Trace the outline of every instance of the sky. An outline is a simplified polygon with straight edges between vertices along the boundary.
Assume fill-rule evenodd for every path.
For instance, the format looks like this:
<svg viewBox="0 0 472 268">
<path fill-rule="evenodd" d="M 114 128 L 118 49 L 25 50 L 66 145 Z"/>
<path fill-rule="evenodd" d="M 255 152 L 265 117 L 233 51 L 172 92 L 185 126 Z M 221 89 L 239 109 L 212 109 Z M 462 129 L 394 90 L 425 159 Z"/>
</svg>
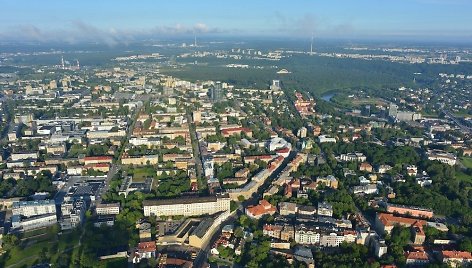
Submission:
<svg viewBox="0 0 472 268">
<path fill-rule="evenodd" d="M 19 41 L 62 42 L 73 43 L 83 41 L 92 41 L 113 44 L 143 39 L 155 39 L 191 36 L 213 36 L 230 37 L 234 36 L 263 37 L 306 37 L 344 39 L 377 39 L 472 40 L 472 0 L 284 0 L 153 0 L 124 1 L 120 0 L 82 0 L 78 1 L 52 0 L 0 0 L 0 41 Z"/>
</svg>

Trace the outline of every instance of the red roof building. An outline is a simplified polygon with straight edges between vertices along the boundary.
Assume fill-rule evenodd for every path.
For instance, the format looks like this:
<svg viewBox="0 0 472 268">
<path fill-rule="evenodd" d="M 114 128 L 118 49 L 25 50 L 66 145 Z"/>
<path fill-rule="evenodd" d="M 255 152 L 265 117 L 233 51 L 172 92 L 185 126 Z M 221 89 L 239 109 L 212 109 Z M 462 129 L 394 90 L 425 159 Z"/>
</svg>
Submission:
<svg viewBox="0 0 472 268">
<path fill-rule="evenodd" d="M 250 206 L 246 209 L 246 213 L 249 217 L 257 219 L 261 218 L 263 215 L 267 215 L 267 214 L 271 215 L 275 214 L 276 210 L 276 207 L 270 204 L 267 200 L 263 199 L 259 202 L 259 204 L 255 206 Z"/>
</svg>

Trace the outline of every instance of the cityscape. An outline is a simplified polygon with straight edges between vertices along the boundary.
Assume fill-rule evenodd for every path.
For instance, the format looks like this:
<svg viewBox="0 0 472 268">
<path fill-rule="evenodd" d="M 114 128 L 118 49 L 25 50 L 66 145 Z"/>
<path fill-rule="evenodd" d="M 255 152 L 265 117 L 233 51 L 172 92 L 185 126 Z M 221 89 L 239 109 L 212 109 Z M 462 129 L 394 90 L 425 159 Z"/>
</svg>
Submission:
<svg viewBox="0 0 472 268">
<path fill-rule="evenodd" d="M 78 4 L 25 1 L 0 4 L 9 12 L 0 31 L 0 267 L 296 267 L 472 267 L 472 49 L 468 12 L 455 10 L 472 7 L 467 1 L 419 1 L 379 4 L 378 10 L 410 8 L 405 17 L 419 7 L 433 14 L 449 14 L 452 6 L 456 16 L 440 27 L 435 24 L 417 28 L 401 23 L 390 33 L 390 17 L 370 16 L 372 29 L 359 22 L 340 34 L 333 25 L 308 13 L 298 21 L 286 17 L 323 6 L 332 23 L 342 22 L 330 4 L 274 1 L 280 9 L 264 23 L 257 11 L 243 11 L 251 3 L 243 1 L 223 18 L 220 14 L 205 21 L 204 10 L 225 11 L 229 4 L 214 8 L 210 0 L 197 4 L 184 1 L 189 6 L 173 14 L 162 14 L 162 22 L 183 15 L 182 25 L 141 28 L 157 11 L 176 10 L 175 4 L 144 1 L 135 5 L 121 0 L 108 7 L 88 1 Z M 122 16 L 122 21 L 106 13 L 93 24 L 55 20 L 72 16 L 88 21 L 104 9 Z M 36 22 L 35 8 L 70 11 Z M 361 15 L 374 0 L 362 0 L 355 4 L 337 0 Z M 15 24 L 21 19 L 34 24 L 35 30 Z M 240 10 L 239 29 L 232 20 Z M 457 26 L 461 18 L 469 26 Z M 186 22 L 198 18 L 194 27 Z M 370 35 L 383 30 L 384 35 Z"/>
</svg>

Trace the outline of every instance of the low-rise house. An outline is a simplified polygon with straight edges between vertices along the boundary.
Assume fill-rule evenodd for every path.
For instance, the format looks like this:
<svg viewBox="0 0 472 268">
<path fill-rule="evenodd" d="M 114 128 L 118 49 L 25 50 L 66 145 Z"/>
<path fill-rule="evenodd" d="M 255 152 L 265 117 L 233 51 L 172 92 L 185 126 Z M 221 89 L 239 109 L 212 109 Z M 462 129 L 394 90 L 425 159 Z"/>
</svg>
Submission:
<svg viewBox="0 0 472 268">
<path fill-rule="evenodd" d="M 373 169 L 372 165 L 366 162 L 364 162 L 360 164 L 359 169 L 360 171 L 371 172 L 373 171 Z"/>
</svg>

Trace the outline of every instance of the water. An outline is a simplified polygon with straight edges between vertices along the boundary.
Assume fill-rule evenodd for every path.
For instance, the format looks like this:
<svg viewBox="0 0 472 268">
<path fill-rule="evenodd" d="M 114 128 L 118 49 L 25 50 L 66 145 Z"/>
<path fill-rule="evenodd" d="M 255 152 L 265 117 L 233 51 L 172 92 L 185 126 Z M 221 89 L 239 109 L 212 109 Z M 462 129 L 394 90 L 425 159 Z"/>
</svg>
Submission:
<svg viewBox="0 0 472 268">
<path fill-rule="evenodd" d="M 325 95 L 324 95 L 320 98 L 323 100 L 329 102 L 331 102 L 331 98 L 336 94 L 334 93 L 330 93 Z"/>
</svg>

